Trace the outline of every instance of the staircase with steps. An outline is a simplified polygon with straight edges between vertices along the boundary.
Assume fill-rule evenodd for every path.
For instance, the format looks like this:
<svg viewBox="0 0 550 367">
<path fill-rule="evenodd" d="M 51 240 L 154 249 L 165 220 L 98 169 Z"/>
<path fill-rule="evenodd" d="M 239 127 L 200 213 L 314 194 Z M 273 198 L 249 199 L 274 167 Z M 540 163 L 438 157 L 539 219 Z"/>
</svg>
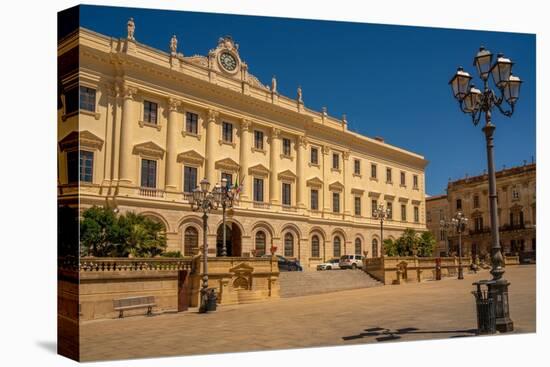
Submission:
<svg viewBox="0 0 550 367">
<path fill-rule="evenodd" d="M 344 290 L 380 286 L 384 285 L 363 271 L 359 270 L 341 270 L 319 271 L 293 272 L 280 272 L 279 278 L 280 290 L 280 296 L 283 298 L 295 297 L 307 295 L 334 292 Z"/>
</svg>

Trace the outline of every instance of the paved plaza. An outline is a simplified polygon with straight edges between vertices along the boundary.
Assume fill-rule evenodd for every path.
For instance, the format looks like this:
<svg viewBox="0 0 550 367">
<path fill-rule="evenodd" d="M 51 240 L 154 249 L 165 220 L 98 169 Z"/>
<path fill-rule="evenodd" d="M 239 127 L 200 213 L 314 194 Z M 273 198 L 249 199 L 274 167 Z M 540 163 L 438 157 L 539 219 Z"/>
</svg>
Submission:
<svg viewBox="0 0 550 367">
<path fill-rule="evenodd" d="M 193 310 L 185 313 L 160 315 L 152 317 L 139 316 L 122 319 L 83 322 L 81 329 L 81 361 L 235 352 L 384 342 L 473 336 L 476 325 L 472 282 L 478 279 L 487 279 L 491 276 L 486 270 L 476 274 L 467 274 L 464 280 L 448 279 L 395 286 L 385 286 L 274 300 L 260 303 L 219 307 L 217 312 L 204 315 Z M 536 332 L 536 281 L 535 266 L 531 265 L 508 267 L 505 276 L 510 282 L 510 311 L 516 333 Z"/>
</svg>

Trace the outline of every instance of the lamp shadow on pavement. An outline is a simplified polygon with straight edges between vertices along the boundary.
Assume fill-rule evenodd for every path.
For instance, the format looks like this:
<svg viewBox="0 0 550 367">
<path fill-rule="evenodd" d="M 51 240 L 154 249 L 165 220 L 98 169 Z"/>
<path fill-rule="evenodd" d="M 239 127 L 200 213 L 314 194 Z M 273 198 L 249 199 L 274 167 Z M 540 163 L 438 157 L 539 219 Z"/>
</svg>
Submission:
<svg viewBox="0 0 550 367">
<path fill-rule="evenodd" d="M 451 338 L 473 336 L 477 335 L 477 329 L 449 330 L 421 330 L 417 328 L 411 327 L 396 329 L 391 329 L 379 327 L 367 328 L 362 332 L 356 335 L 346 336 L 342 337 L 343 341 L 354 340 L 364 338 L 373 337 L 378 342 L 394 341 L 400 339 L 404 336 L 410 335 L 427 334 L 441 335 L 442 334 L 451 334 L 449 337 Z"/>
</svg>

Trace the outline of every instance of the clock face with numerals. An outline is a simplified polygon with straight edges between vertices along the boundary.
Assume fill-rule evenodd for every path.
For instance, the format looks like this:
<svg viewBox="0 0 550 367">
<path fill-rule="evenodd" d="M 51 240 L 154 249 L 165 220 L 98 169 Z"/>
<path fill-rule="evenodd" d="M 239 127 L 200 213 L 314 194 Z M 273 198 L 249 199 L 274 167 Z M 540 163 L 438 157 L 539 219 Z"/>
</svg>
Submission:
<svg viewBox="0 0 550 367">
<path fill-rule="evenodd" d="M 237 65 L 237 62 L 235 58 L 232 54 L 228 52 L 225 52 L 220 55 L 220 62 L 224 69 L 225 69 L 230 72 L 235 70 Z"/>
</svg>

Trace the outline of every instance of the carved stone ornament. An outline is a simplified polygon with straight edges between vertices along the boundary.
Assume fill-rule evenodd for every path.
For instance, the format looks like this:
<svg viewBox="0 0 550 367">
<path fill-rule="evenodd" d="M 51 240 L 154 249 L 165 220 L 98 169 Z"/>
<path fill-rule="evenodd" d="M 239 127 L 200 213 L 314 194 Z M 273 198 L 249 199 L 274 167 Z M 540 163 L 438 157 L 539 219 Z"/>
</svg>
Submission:
<svg viewBox="0 0 550 367">
<path fill-rule="evenodd" d="M 298 142 L 299 146 L 306 148 L 308 143 L 308 140 L 306 136 L 302 135 L 301 135 L 299 136 L 298 137 Z"/>
<path fill-rule="evenodd" d="M 182 104 L 181 101 L 173 98 L 169 98 L 168 101 L 168 105 L 169 111 L 176 111 L 181 105 Z"/>
<path fill-rule="evenodd" d="M 133 154 L 162 159 L 164 155 L 165 150 L 153 142 L 149 141 L 150 142 L 147 142 L 135 145 L 133 149 Z"/>
<path fill-rule="evenodd" d="M 342 154 L 344 160 L 348 160 L 350 155 L 350 152 L 348 151 L 344 151 Z"/>
<path fill-rule="evenodd" d="M 330 153 L 330 147 L 329 147 L 325 145 L 323 146 L 322 147 L 322 153 L 326 155 Z"/>
<path fill-rule="evenodd" d="M 216 122 L 216 121 L 219 116 L 219 112 L 215 110 L 211 109 L 209 109 L 208 112 L 208 121 L 211 122 Z"/>
<path fill-rule="evenodd" d="M 68 149 L 80 147 L 88 149 L 97 150 L 101 150 L 104 143 L 102 139 L 90 132 L 86 130 L 80 132 L 74 131 L 70 133 L 66 136 L 59 142 L 60 151 L 64 151 Z"/>
<path fill-rule="evenodd" d="M 276 128 L 272 128 L 272 138 L 279 138 L 281 131 L 280 129 Z"/>
<path fill-rule="evenodd" d="M 139 90 L 135 87 L 129 86 L 125 84 L 121 84 L 118 89 L 120 96 L 121 97 L 125 99 L 130 99 L 134 100 L 137 95 L 138 91 Z"/>
<path fill-rule="evenodd" d="M 246 119 L 242 119 L 240 126 L 241 126 L 241 130 L 244 132 L 245 131 L 249 131 L 252 123 L 251 122 L 250 120 Z"/>
<path fill-rule="evenodd" d="M 297 101 L 299 104 L 303 104 L 303 101 L 302 90 L 301 86 L 298 86 L 297 91 Z"/>
<path fill-rule="evenodd" d="M 127 38 L 130 40 L 135 40 L 134 34 L 135 32 L 135 24 L 133 19 L 132 17 L 128 20 L 127 25 Z"/>
<path fill-rule="evenodd" d="M 239 45 L 235 43 L 232 37 L 233 36 L 228 35 L 227 36 L 221 37 L 218 40 L 218 48 L 224 48 L 230 51 L 237 51 L 239 47 Z"/>
<path fill-rule="evenodd" d="M 200 165 L 202 165 L 204 161 L 204 157 L 200 154 L 194 150 L 188 150 L 190 151 L 183 152 L 177 155 L 177 162 L 193 164 Z"/>
<path fill-rule="evenodd" d="M 170 44 L 170 50 L 172 55 L 176 55 L 177 53 L 177 45 L 178 43 L 176 35 L 174 34 L 171 39 Z"/>
</svg>

